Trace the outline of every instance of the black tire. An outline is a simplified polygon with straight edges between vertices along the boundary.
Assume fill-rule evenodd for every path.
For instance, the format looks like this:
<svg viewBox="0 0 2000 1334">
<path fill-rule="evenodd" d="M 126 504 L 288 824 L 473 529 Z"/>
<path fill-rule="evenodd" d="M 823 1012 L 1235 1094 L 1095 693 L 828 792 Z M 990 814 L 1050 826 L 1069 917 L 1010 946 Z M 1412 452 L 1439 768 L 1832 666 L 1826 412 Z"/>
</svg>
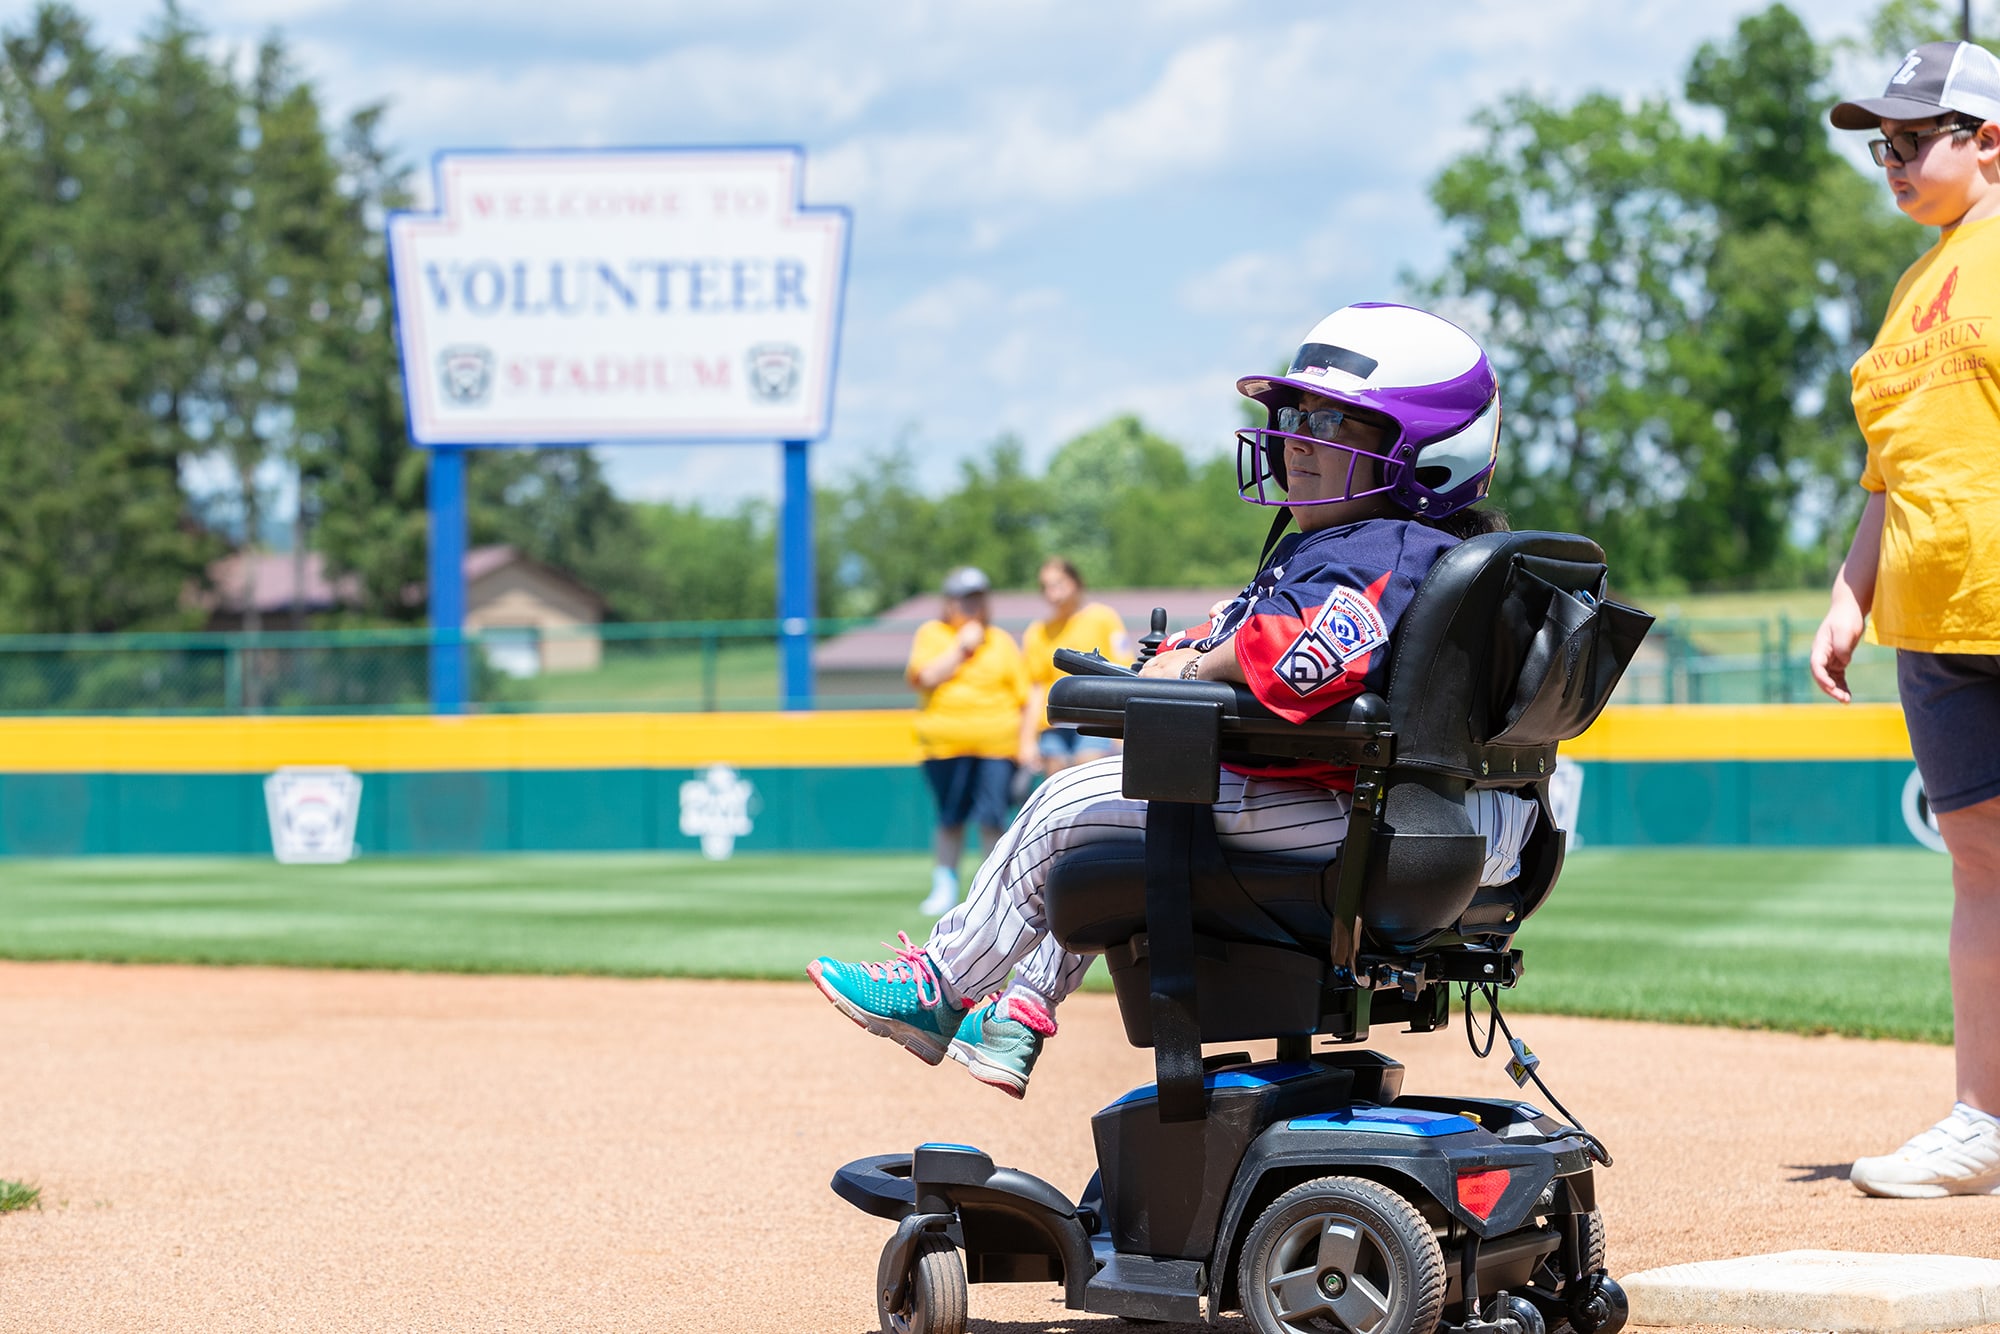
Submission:
<svg viewBox="0 0 2000 1334">
<path fill-rule="evenodd" d="M 1606 1231 L 1601 1211 L 1593 1210 L 1586 1215 L 1585 1260 L 1584 1268 L 1587 1275 L 1602 1270 L 1605 1264 L 1606 1250 Z M 1550 1320 L 1547 1334 L 1580 1334 L 1566 1314 L 1560 1314 Z"/>
<path fill-rule="evenodd" d="M 878 1313 L 883 1334 L 965 1334 L 968 1318 L 968 1298 L 966 1272 L 957 1248 L 942 1234 L 927 1231 L 919 1238 L 912 1266 L 912 1280 L 905 1309 L 891 1312 L 878 1295 Z"/>
<path fill-rule="evenodd" d="M 1263 1334 L 1431 1334 L 1440 1318 L 1447 1278 L 1441 1250 L 1430 1224 L 1408 1200 L 1387 1187 L 1363 1178 L 1330 1175 L 1293 1188 L 1267 1206 L 1247 1237 L 1239 1269 L 1239 1299 L 1253 1329 Z"/>
</svg>

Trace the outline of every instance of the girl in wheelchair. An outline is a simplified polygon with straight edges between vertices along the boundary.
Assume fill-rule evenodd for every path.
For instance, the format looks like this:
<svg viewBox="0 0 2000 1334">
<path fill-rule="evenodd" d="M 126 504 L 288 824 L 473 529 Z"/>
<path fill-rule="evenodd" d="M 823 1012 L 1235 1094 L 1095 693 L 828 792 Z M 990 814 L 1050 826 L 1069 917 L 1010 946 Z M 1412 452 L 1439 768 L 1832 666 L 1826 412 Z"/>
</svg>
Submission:
<svg viewBox="0 0 2000 1334">
<path fill-rule="evenodd" d="M 1313 327 L 1284 376 L 1246 376 L 1237 389 L 1267 409 L 1267 425 L 1237 432 L 1239 494 L 1251 503 L 1278 508 L 1267 557 L 1249 585 L 1199 625 L 1168 639 L 1141 674 L 1242 683 L 1270 710 L 1297 723 L 1365 690 L 1383 691 L 1388 647 L 1399 618 L 1438 557 L 1466 537 L 1506 527 L 1499 514 L 1480 507 L 1496 464 L 1500 410 L 1497 379 L 1486 355 L 1469 335 L 1441 317 L 1399 304 L 1363 303 L 1337 310 Z M 965 900 L 939 920 L 922 946 L 898 932 L 900 947 L 888 962 L 848 963 L 821 956 L 807 972 L 835 1008 L 871 1033 L 892 1039 L 932 1065 L 949 1055 L 980 1080 L 1021 1098 L 1044 1040 L 1056 1032 L 1053 1010 L 1082 980 L 1090 958 L 1063 950 L 1048 933 L 1042 893 L 1049 868 L 1065 851 L 1089 840 L 1137 838 L 1144 829 L 1145 803 L 1122 796 L 1122 756 L 1112 756 L 1059 773 L 1037 791 L 982 865 Z M 1277 853 L 1335 848 L 1346 835 L 1353 772 L 1310 760 L 1265 767 L 1225 765 L 1214 816 L 1219 842 L 1230 851 Z M 1474 827 L 1488 841 L 1482 884 L 1514 879 L 1537 812 L 1534 803 L 1510 793 L 1476 789 L 1466 797 Z M 1300 531 L 1278 538 L 1289 520 Z"/>
</svg>

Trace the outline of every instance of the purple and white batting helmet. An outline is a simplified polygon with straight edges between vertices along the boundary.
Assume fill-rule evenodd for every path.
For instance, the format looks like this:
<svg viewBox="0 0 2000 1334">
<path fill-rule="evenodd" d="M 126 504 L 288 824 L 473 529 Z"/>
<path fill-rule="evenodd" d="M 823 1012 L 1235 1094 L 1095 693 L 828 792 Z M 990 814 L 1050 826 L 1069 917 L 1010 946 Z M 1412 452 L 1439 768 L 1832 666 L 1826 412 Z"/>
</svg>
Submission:
<svg viewBox="0 0 2000 1334">
<path fill-rule="evenodd" d="M 1238 380 L 1238 390 L 1270 411 L 1266 426 L 1237 431 L 1239 495 L 1256 504 L 1329 503 L 1386 493 L 1397 506 L 1418 517 L 1439 518 L 1474 504 L 1487 494 L 1497 457 L 1500 410 L 1497 377 L 1485 353 L 1472 337 L 1446 319 L 1412 307 L 1386 303 L 1357 303 L 1331 313 L 1310 330 L 1287 372 L 1280 376 L 1251 376 Z M 1301 391 L 1319 395 L 1386 429 L 1380 485 L 1354 490 L 1356 463 L 1370 452 L 1319 437 L 1326 421 L 1309 421 L 1295 411 Z M 1293 439 L 1348 454 L 1346 494 L 1312 502 L 1293 502 L 1267 491 L 1268 482 L 1280 493 L 1287 484 L 1284 462 L 1286 442 Z"/>
</svg>

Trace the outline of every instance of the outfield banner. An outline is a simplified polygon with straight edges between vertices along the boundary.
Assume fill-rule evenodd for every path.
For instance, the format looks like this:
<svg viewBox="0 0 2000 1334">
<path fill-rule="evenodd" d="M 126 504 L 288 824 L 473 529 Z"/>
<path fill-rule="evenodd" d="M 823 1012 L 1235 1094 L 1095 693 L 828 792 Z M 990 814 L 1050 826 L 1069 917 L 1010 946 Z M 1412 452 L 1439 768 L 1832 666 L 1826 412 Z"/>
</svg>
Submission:
<svg viewBox="0 0 2000 1334">
<path fill-rule="evenodd" d="M 826 434 L 830 419 L 848 233 L 846 210 L 800 204 L 803 153 L 793 147 L 559 152 L 444 153 L 436 161 L 437 211 L 395 214 L 389 221 L 389 245 L 411 435 L 420 445 L 541 445 L 623 441 L 814 440 Z"/>
<path fill-rule="evenodd" d="M 286 766 L 263 780 L 270 837 L 275 860 L 288 864 L 338 864 L 352 859 L 363 780 L 351 771 L 340 767 Z"/>
</svg>

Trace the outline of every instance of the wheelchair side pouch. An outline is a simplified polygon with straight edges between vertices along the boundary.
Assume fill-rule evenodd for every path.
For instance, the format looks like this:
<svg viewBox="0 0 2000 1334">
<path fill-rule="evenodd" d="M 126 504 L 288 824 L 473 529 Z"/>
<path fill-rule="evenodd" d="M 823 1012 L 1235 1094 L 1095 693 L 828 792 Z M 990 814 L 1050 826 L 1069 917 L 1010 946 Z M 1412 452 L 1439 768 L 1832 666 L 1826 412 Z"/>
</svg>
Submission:
<svg viewBox="0 0 2000 1334">
<path fill-rule="evenodd" d="M 1490 715 L 1499 725 L 1487 743 L 1538 747 L 1580 736 L 1600 714 L 1654 619 L 1644 612 L 1599 598 L 1595 588 L 1567 589 L 1538 573 L 1525 558 L 1516 558 L 1496 621 L 1494 652 L 1496 695 Z M 1601 567 L 1590 567 L 1600 573 L 1594 582 L 1601 589 Z M 1568 566 L 1567 562 L 1545 562 L 1551 566 Z"/>
</svg>

